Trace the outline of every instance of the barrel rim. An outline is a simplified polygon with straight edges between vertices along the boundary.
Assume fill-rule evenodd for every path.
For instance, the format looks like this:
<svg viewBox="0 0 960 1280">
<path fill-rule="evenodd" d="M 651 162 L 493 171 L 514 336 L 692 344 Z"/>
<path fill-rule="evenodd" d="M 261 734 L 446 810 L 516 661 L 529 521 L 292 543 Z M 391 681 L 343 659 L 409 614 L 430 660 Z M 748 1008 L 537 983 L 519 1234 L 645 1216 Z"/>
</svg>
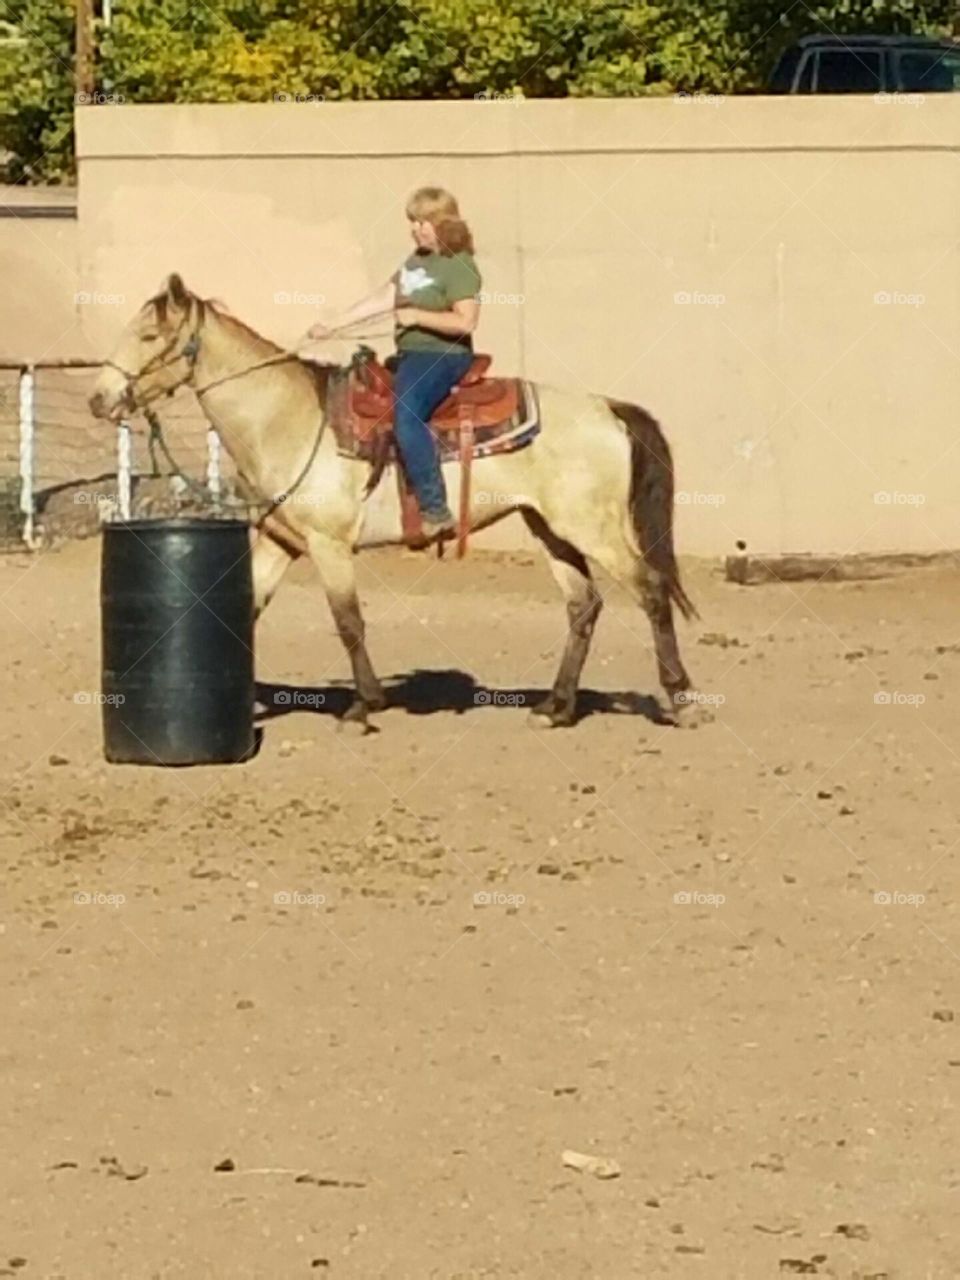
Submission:
<svg viewBox="0 0 960 1280">
<path fill-rule="evenodd" d="M 105 536 L 108 532 L 129 532 L 133 533 L 155 531 L 163 529 L 182 531 L 197 529 L 250 529 L 250 521 L 233 517 L 227 518 L 211 517 L 185 516 L 183 517 L 163 517 L 155 518 L 143 517 L 127 520 L 113 520 L 105 523 L 103 527 Z"/>
</svg>

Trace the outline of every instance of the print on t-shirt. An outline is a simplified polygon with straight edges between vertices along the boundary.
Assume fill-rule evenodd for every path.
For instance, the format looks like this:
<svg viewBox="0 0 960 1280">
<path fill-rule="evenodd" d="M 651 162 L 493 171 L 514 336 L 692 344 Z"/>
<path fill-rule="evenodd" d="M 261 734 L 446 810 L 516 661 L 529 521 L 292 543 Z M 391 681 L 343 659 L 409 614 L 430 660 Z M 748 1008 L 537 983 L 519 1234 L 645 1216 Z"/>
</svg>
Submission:
<svg viewBox="0 0 960 1280">
<path fill-rule="evenodd" d="M 437 283 L 424 267 L 420 266 L 413 268 L 404 265 L 400 270 L 399 285 L 400 291 L 403 296 L 409 296 L 423 288 Z"/>
</svg>

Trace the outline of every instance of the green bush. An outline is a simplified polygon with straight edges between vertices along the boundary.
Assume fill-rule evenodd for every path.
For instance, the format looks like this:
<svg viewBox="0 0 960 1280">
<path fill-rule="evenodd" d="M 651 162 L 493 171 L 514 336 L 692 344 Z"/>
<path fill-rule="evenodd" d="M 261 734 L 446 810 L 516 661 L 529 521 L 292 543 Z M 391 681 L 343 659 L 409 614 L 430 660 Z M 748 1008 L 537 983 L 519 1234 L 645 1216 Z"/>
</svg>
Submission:
<svg viewBox="0 0 960 1280">
<path fill-rule="evenodd" d="M 108 31 L 98 24 L 98 87 L 129 102 L 206 102 L 269 101 L 279 94 L 316 94 L 328 99 L 469 98 L 480 93 L 516 93 L 531 97 L 662 95 L 678 91 L 726 93 L 761 87 L 774 56 L 791 38 L 814 31 L 912 31 L 945 34 L 959 21 L 957 0 L 837 0 L 790 5 L 778 0 L 557 0 L 266 0 L 114 0 L 114 20 Z M 0 146 L 7 151 L 6 181 L 70 181 L 73 171 L 73 0 L 8 0 L 6 16 L 25 39 L 21 47 L 5 45 L 0 53 Z"/>
</svg>

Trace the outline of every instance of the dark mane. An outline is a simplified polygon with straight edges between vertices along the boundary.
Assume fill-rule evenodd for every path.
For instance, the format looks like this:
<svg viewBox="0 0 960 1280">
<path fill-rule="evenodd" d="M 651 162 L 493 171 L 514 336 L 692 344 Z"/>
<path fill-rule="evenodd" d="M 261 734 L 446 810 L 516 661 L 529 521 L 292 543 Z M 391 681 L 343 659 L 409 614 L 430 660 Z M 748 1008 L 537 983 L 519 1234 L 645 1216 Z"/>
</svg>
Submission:
<svg viewBox="0 0 960 1280">
<path fill-rule="evenodd" d="M 149 299 L 142 310 L 148 307 L 153 307 L 158 325 L 163 326 L 166 324 L 167 316 L 167 297 L 166 293 L 160 293 Z"/>
<path fill-rule="evenodd" d="M 153 308 L 157 324 L 162 328 L 166 325 L 168 318 L 168 296 L 167 292 L 161 292 L 148 300 L 140 310 L 145 310 L 149 307 Z M 197 302 L 201 321 L 204 317 L 206 307 L 206 303 L 201 299 L 190 293 L 190 299 Z"/>
</svg>

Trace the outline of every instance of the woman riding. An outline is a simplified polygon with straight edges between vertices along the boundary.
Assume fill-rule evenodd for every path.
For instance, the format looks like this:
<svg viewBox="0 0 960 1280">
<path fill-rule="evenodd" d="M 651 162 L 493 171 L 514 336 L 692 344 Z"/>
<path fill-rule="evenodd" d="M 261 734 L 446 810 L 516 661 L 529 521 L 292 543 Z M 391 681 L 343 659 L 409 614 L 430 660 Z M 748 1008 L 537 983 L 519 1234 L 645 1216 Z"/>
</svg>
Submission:
<svg viewBox="0 0 960 1280">
<path fill-rule="evenodd" d="M 472 334 L 479 318 L 481 277 L 474 260 L 472 236 L 452 193 L 437 187 L 422 187 L 407 201 L 406 212 L 416 249 L 382 287 L 343 313 L 334 323 L 313 325 L 307 334 L 312 340 L 333 336 L 337 329 L 393 310 L 398 357 L 394 376 L 395 404 L 394 432 L 406 477 L 420 504 L 424 536 L 431 540 L 452 534 L 457 526 L 448 506 L 437 445 L 429 425 L 430 417 L 469 368 L 473 357 Z"/>
</svg>

